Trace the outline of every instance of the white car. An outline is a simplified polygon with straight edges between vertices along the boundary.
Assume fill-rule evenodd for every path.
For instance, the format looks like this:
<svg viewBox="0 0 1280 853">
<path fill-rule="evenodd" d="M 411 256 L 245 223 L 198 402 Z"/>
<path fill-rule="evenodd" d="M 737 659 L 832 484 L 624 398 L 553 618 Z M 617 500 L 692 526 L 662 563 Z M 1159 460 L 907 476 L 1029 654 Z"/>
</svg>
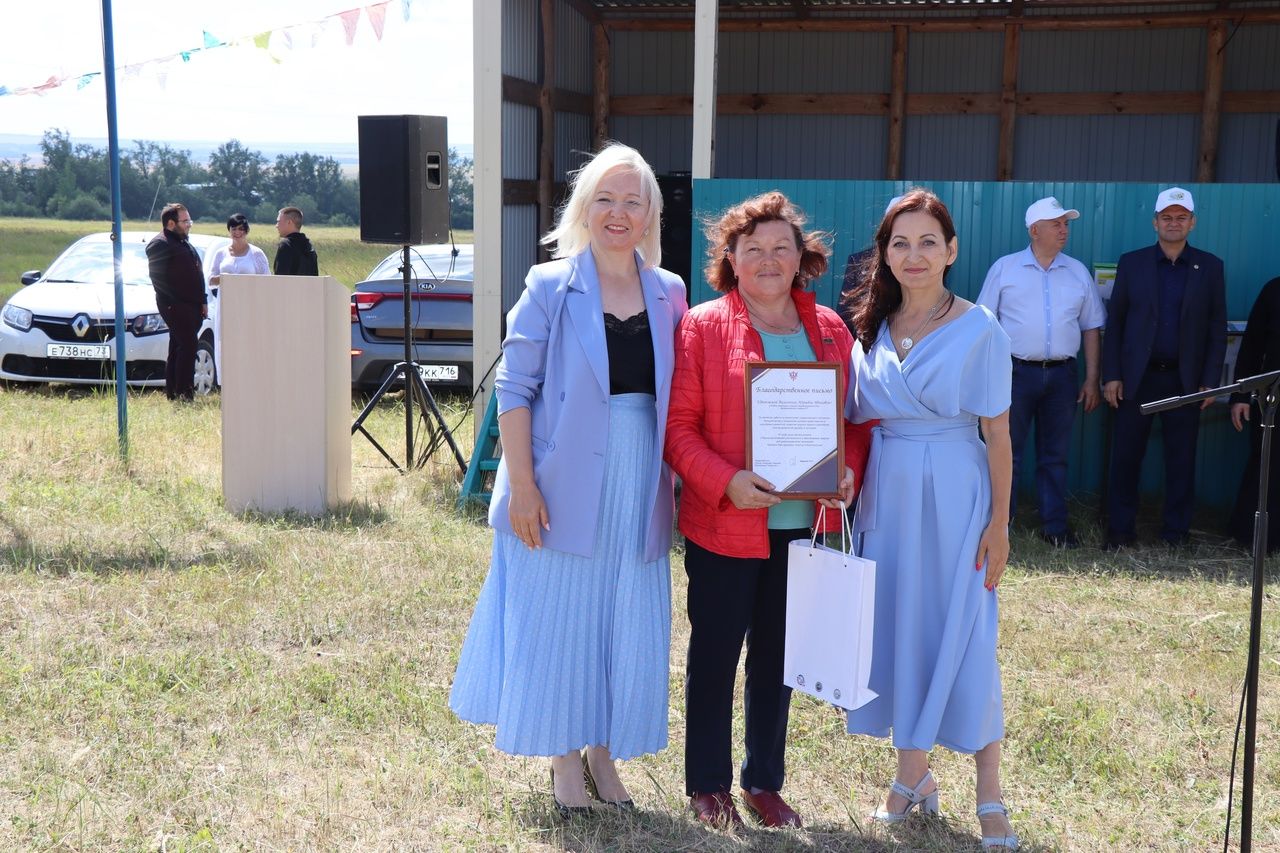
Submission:
<svg viewBox="0 0 1280 853">
<path fill-rule="evenodd" d="M 58 382 L 74 384 L 110 384 L 115 382 L 115 314 L 113 256 L 110 233 L 94 233 L 74 242 L 44 271 L 27 272 L 21 277 L 24 285 L 0 310 L 0 379 L 22 382 Z M 144 248 L 155 232 L 126 232 L 122 233 L 124 295 L 126 379 L 129 386 L 164 387 L 169 331 L 157 309 Z M 196 357 L 196 393 L 209 394 L 216 386 L 214 324 L 207 319 L 199 332 L 200 342 Z M 229 239 L 192 234 L 190 239 L 205 264 L 205 281 L 214 251 Z M 216 295 L 210 295 L 210 316 L 215 316 Z"/>
</svg>

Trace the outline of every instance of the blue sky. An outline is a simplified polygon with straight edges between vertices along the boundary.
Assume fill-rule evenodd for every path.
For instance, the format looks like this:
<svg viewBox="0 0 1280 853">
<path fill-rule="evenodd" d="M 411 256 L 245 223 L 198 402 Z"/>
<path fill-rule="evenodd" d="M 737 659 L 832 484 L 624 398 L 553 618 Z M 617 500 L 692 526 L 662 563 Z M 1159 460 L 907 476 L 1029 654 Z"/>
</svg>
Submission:
<svg viewBox="0 0 1280 853">
<path fill-rule="evenodd" d="M 366 14 L 360 13 L 353 45 L 347 46 L 342 24 L 331 16 L 359 7 L 350 0 L 257 0 L 235 3 L 202 0 L 112 0 L 117 66 L 146 63 L 136 74 L 117 74 L 119 136 L 123 138 L 166 141 L 239 139 L 247 143 L 316 142 L 355 144 L 358 114 L 423 114 L 448 116 L 450 144 L 473 143 L 471 3 L 460 0 L 409 0 L 392 0 L 387 6 L 383 40 L 377 41 Z M 0 85 L 10 89 L 41 84 L 51 76 L 76 76 L 102 70 L 101 0 L 20 0 L 21 5 L 7 3 L 0 35 Z M 100 76 L 80 90 L 73 80 L 42 95 L 0 96 L 0 133 L 39 135 L 49 128 L 67 129 L 74 138 L 106 138 L 105 87 Z M 273 30 L 270 51 L 233 45 L 193 53 L 189 61 L 147 62 L 201 45 L 205 30 L 219 40 L 230 41 Z M 283 30 L 297 26 L 289 35 L 295 47 L 287 48 Z"/>
</svg>

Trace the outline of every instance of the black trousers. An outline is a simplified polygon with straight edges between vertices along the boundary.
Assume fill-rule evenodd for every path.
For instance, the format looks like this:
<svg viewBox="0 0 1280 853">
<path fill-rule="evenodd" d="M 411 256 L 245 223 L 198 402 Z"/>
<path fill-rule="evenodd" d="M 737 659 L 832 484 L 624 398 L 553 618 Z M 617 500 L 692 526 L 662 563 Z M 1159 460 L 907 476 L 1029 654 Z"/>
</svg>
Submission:
<svg viewBox="0 0 1280 853">
<path fill-rule="evenodd" d="M 740 786 L 778 792 L 782 788 L 785 774 L 784 757 L 791 689 L 783 685 L 787 576 L 787 544 L 794 539 L 809 538 L 809 529 L 769 530 L 770 557 L 761 559 L 728 557 L 709 551 L 688 540 L 685 563 L 688 580 L 688 614 L 691 626 L 686 675 L 686 715 L 685 778 L 687 795 L 728 791 L 732 781 L 731 731 L 735 677 L 744 638 L 746 642 L 745 725 L 746 752 L 740 775 Z"/>
<path fill-rule="evenodd" d="M 170 399 L 192 399 L 194 395 L 194 362 L 198 340 L 198 332 L 203 319 L 200 305 L 188 303 L 160 304 L 156 307 L 169 328 L 169 343 L 166 363 L 165 386 L 166 396 Z"/>
<path fill-rule="evenodd" d="M 1115 540 L 1130 541 L 1134 538 L 1139 499 L 1139 480 L 1150 431 L 1156 417 L 1161 418 L 1165 479 L 1165 494 L 1161 536 L 1168 541 L 1177 541 L 1188 534 L 1195 504 L 1195 465 L 1200 413 L 1199 405 L 1184 406 L 1151 416 L 1140 414 L 1140 404 L 1184 394 L 1177 372 L 1147 369 L 1135 394 L 1128 389 L 1115 413 L 1109 487 L 1108 535 Z"/>
</svg>

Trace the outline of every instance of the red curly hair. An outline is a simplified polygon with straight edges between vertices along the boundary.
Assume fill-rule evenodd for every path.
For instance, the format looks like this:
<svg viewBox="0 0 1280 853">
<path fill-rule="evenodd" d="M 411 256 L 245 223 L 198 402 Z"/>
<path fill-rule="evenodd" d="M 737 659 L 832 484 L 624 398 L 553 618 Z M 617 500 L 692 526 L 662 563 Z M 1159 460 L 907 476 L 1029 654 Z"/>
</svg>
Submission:
<svg viewBox="0 0 1280 853">
<path fill-rule="evenodd" d="M 737 287 L 737 281 L 727 255 L 735 250 L 738 238 L 754 233 L 757 226 L 764 222 L 777 221 L 785 222 L 791 226 L 797 247 L 801 252 L 799 272 L 793 287 L 804 288 L 808 283 L 826 272 L 831 251 L 826 242 L 828 234 L 818 231 L 804 232 L 805 215 L 780 191 L 770 191 L 748 199 L 728 209 L 717 221 L 707 224 L 704 232 L 708 241 L 708 260 L 705 270 L 708 285 L 717 292 L 729 292 Z"/>
</svg>

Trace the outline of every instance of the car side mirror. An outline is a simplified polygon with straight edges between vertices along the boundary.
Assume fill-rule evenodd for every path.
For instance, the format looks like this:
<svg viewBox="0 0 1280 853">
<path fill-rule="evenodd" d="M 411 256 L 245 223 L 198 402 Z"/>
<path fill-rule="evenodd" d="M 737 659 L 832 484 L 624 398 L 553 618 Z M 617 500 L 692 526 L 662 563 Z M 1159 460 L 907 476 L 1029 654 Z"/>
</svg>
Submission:
<svg viewBox="0 0 1280 853">
<path fill-rule="evenodd" d="M 42 271 L 38 270 L 33 270 L 22 273 L 20 281 L 23 286 L 29 285 L 35 282 L 40 278 Z"/>
</svg>

